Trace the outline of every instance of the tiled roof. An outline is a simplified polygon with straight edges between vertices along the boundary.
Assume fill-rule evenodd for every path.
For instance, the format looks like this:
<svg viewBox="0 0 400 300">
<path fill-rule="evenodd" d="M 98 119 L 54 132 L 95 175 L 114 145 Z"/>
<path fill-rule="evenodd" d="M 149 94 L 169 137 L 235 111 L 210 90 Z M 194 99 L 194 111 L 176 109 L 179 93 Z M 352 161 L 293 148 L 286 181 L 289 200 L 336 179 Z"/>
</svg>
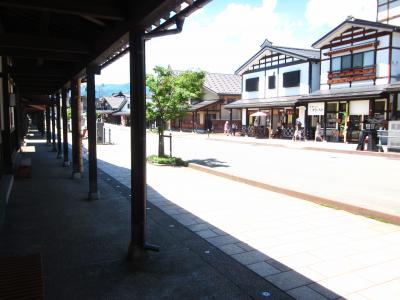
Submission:
<svg viewBox="0 0 400 300">
<path fill-rule="evenodd" d="M 283 51 L 295 54 L 300 56 L 305 57 L 312 59 L 319 59 L 320 57 L 320 53 L 318 50 L 308 49 L 295 48 L 289 47 L 277 46 L 273 46 L 274 48 L 279 49 Z"/>
<path fill-rule="evenodd" d="M 206 73 L 204 85 L 205 87 L 219 95 L 241 95 L 241 83 L 242 81 L 241 76 L 232 74 L 208 73 Z"/>
<path fill-rule="evenodd" d="M 250 64 L 261 56 L 264 52 L 269 50 L 274 51 L 291 56 L 297 57 L 304 60 L 320 60 L 320 54 L 319 50 L 308 49 L 298 48 L 279 46 L 275 46 L 267 40 L 261 45 L 261 49 L 241 66 L 237 69 L 235 73 L 238 74 L 244 70 Z"/>
<path fill-rule="evenodd" d="M 218 99 L 214 100 L 205 100 L 192 105 L 189 107 L 189 111 L 193 112 L 196 111 L 201 110 L 207 107 L 219 102 L 220 100 L 221 99 Z"/>
<path fill-rule="evenodd" d="M 113 110 L 117 110 L 122 108 L 126 101 L 126 98 L 122 97 L 103 97 L 99 100 L 104 100 L 110 105 Z"/>
</svg>

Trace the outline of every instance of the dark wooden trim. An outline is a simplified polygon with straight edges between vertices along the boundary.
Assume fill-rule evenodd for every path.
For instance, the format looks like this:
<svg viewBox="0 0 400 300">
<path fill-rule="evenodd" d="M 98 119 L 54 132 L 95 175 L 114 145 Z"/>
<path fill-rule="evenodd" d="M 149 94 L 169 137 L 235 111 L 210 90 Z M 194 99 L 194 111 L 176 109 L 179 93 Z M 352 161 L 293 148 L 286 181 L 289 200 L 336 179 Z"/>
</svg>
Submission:
<svg viewBox="0 0 400 300">
<path fill-rule="evenodd" d="M 52 135 L 52 151 L 55 152 L 57 151 L 56 144 L 56 127 L 55 105 L 56 99 L 54 93 L 51 97 L 51 117 Z"/>
<path fill-rule="evenodd" d="M 69 159 L 68 140 L 68 129 L 67 110 L 67 91 L 66 89 L 62 89 L 62 95 L 61 93 L 62 101 L 62 113 L 63 133 L 63 158 L 64 164 L 66 167 L 69 163 Z"/>
<path fill-rule="evenodd" d="M 379 37 L 380 37 L 391 34 L 388 32 L 382 32 L 380 33 L 379 33 L 368 35 L 364 37 L 359 38 L 355 38 L 351 40 L 348 40 L 336 43 L 323 46 L 323 47 L 320 48 L 323 49 L 331 48 L 344 45 L 349 44 L 356 42 L 373 39 Z"/>
<path fill-rule="evenodd" d="M 87 127 L 88 133 L 89 167 L 89 189 L 88 200 L 94 200 L 98 199 L 97 176 L 97 149 L 96 145 L 97 143 L 96 120 L 95 94 L 95 73 L 90 67 L 87 70 Z"/>
<path fill-rule="evenodd" d="M 289 66 L 300 64 L 307 63 L 307 61 L 296 61 L 294 62 L 290 62 L 285 64 L 279 65 L 275 65 L 271 67 L 262 68 L 253 70 L 249 70 L 243 73 L 243 75 L 248 74 L 265 71 L 268 70 L 277 69 Z"/>
<path fill-rule="evenodd" d="M 38 2 L 26 0 L 0 0 L 0 7 L 9 7 L 23 9 L 34 10 L 44 12 L 50 12 L 62 14 L 67 14 L 83 16 L 89 16 L 95 18 L 122 21 L 127 18 L 126 12 L 126 8 L 114 5 L 107 5 L 103 2 L 90 1 L 71 1 L 65 2 L 46 0 L 38 1 Z"/>
<path fill-rule="evenodd" d="M 392 83 L 391 82 L 391 75 L 392 67 L 391 69 L 392 63 L 392 55 L 393 49 L 392 51 L 393 37 L 393 33 L 391 33 L 390 36 L 389 43 L 389 47 L 388 70 L 388 84 Z"/>
<path fill-rule="evenodd" d="M 60 93 L 59 90 L 56 94 L 56 102 L 57 126 L 57 158 L 59 158 L 59 160 L 62 156 L 62 142 L 61 123 L 61 112 L 60 97 Z"/>
</svg>

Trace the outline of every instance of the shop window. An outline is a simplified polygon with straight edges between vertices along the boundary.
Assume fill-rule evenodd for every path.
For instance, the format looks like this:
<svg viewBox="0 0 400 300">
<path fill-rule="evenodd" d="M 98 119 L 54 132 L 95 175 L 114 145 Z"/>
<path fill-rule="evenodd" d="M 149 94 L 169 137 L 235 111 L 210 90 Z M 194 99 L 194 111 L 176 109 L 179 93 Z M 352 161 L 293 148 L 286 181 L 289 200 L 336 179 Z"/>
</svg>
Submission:
<svg viewBox="0 0 400 300">
<path fill-rule="evenodd" d="M 274 74 L 273 76 L 269 76 L 268 79 L 268 89 L 275 89 L 276 85 L 275 86 L 276 82 L 276 77 Z"/>
<path fill-rule="evenodd" d="M 283 87 L 298 87 L 300 84 L 300 70 L 296 71 L 295 71 L 283 73 Z"/>
<path fill-rule="evenodd" d="M 337 112 L 337 107 L 338 103 L 334 102 L 336 103 L 327 103 L 327 112 Z"/>
<path fill-rule="evenodd" d="M 251 92 L 260 90 L 259 89 L 259 78 L 257 77 L 255 78 L 251 78 L 246 80 L 246 85 L 245 83 L 246 88 L 246 92 Z"/>
</svg>

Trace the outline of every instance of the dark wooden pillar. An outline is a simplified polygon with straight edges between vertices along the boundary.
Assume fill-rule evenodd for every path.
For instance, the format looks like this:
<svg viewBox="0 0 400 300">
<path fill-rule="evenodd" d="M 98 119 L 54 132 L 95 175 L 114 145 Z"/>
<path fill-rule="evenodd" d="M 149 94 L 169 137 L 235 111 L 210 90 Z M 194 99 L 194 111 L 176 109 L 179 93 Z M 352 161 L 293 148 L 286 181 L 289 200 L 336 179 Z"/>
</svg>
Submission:
<svg viewBox="0 0 400 300">
<path fill-rule="evenodd" d="M 131 219 L 131 239 L 127 257 L 128 260 L 141 259 L 146 249 L 156 250 L 156 248 L 147 244 L 145 236 L 146 218 L 146 203 L 147 199 L 146 188 L 146 124 L 145 104 L 146 102 L 145 95 L 145 50 L 144 31 L 140 29 L 130 30 L 129 38 L 130 52 L 130 100 L 131 129 Z"/>
<path fill-rule="evenodd" d="M 3 71 L 2 85 L 3 93 L 4 128 L 2 132 L 3 153 L 4 165 L 4 170 L 5 174 L 12 174 L 13 169 L 12 154 L 13 150 L 11 138 L 10 115 L 9 110 L 10 106 L 9 83 L 7 69 L 7 58 L 2 56 L 1 60 Z"/>
<path fill-rule="evenodd" d="M 245 111 L 245 125 L 248 126 L 249 126 L 249 121 L 248 112 L 248 108 L 246 108 Z"/>
<path fill-rule="evenodd" d="M 83 169 L 82 145 L 81 128 L 81 114 L 80 91 L 80 79 L 73 79 L 71 83 L 71 107 L 72 129 L 72 161 L 73 169 L 72 178 L 76 179 L 80 179 L 82 177 Z"/>
<path fill-rule="evenodd" d="M 397 120 L 398 110 L 398 92 L 394 92 L 393 95 L 392 109 L 391 120 Z"/>
<path fill-rule="evenodd" d="M 68 142 L 68 129 L 67 108 L 67 91 L 66 89 L 62 89 L 62 96 L 61 94 L 62 102 L 62 119 L 63 139 L 63 166 L 66 167 L 70 165 L 69 159 Z"/>
<path fill-rule="evenodd" d="M 62 143 L 61 124 L 61 111 L 60 98 L 60 94 L 61 93 L 57 92 L 56 97 L 56 104 L 57 128 L 57 157 L 58 159 L 62 158 Z"/>
<path fill-rule="evenodd" d="M 196 113 L 192 112 L 192 132 L 195 132 L 195 114 Z"/>
<path fill-rule="evenodd" d="M 87 119 L 88 139 L 89 161 L 89 189 L 88 200 L 98 200 L 97 174 L 97 155 L 96 142 L 97 138 L 96 127 L 96 121 L 95 92 L 95 75 L 100 73 L 100 68 L 96 66 L 91 66 L 87 68 Z"/>
<path fill-rule="evenodd" d="M 324 105 L 324 140 L 327 141 L 328 141 L 327 136 L 327 103 L 325 100 Z"/>
<path fill-rule="evenodd" d="M 229 110 L 230 116 L 230 121 L 229 119 L 230 125 L 232 128 L 232 121 L 233 117 L 232 114 L 233 110 L 231 109 Z"/>
<path fill-rule="evenodd" d="M 51 98 L 51 118 L 52 142 L 52 151 L 55 152 L 57 151 L 56 147 L 56 143 L 55 120 L 55 103 L 56 99 L 54 93 Z"/>
<path fill-rule="evenodd" d="M 45 119 L 46 121 L 46 136 L 47 144 L 50 145 L 51 143 L 51 133 L 50 116 L 50 104 L 48 105 L 46 105 Z"/>
</svg>

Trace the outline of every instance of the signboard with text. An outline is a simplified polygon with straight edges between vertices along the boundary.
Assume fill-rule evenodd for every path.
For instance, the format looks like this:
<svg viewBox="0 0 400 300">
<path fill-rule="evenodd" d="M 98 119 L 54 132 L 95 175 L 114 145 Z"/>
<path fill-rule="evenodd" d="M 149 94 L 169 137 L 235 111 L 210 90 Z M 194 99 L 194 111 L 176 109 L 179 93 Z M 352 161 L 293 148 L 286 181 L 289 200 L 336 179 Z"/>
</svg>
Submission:
<svg viewBox="0 0 400 300">
<path fill-rule="evenodd" d="M 322 102 L 318 102 L 320 103 L 309 103 L 308 106 L 308 115 L 311 116 L 324 115 L 324 103 Z"/>
</svg>

